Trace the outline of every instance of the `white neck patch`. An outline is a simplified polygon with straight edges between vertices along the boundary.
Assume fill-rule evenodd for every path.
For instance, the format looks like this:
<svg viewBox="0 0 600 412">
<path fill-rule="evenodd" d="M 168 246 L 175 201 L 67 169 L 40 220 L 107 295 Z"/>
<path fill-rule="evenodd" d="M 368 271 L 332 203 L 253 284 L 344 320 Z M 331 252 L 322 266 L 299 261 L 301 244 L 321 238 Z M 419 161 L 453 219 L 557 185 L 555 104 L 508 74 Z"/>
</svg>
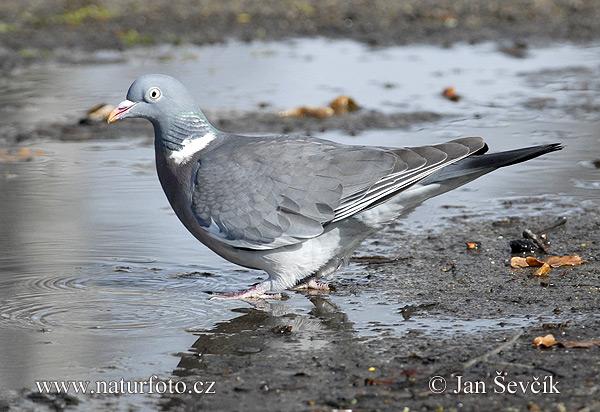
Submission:
<svg viewBox="0 0 600 412">
<path fill-rule="evenodd" d="M 209 132 L 200 137 L 201 138 L 189 139 L 189 138 L 182 141 L 182 149 L 176 151 L 172 151 L 169 157 L 171 159 L 178 165 L 186 164 L 193 156 L 195 154 L 203 149 L 212 141 L 217 137 L 211 132 Z"/>
</svg>

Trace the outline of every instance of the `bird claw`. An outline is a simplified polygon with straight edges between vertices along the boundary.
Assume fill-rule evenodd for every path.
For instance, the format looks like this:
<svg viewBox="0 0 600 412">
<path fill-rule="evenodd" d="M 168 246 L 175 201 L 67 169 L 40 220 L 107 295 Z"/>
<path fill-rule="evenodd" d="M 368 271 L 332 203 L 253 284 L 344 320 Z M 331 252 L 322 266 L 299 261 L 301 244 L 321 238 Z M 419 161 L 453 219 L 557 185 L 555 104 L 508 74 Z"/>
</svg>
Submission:
<svg viewBox="0 0 600 412">
<path fill-rule="evenodd" d="M 276 300 L 284 300 L 284 295 L 280 293 L 257 293 L 246 291 L 240 291 L 242 292 L 218 293 L 214 293 L 216 296 L 211 297 L 209 300 L 215 301 L 219 300 L 234 300 L 251 301 L 271 299 Z"/>
<path fill-rule="evenodd" d="M 308 280 L 297 285 L 292 289 L 313 290 L 315 290 L 328 292 L 331 290 L 328 284 L 324 283 L 321 283 L 317 282 L 316 278 L 313 277 Z"/>
<path fill-rule="evenodd" d="M 269 299 L 278 300 L 286 300 L 290 297 L 284 293 L 267 293 L 266 290 L 268 290 L 265 286 L 261 286 L 261 284 L 257 284 L 246 290 L 233 292 L 214 292 L 214 296 L 209 299 L 212 300 L 240 300 L 250 302 Z"/>
</svg>

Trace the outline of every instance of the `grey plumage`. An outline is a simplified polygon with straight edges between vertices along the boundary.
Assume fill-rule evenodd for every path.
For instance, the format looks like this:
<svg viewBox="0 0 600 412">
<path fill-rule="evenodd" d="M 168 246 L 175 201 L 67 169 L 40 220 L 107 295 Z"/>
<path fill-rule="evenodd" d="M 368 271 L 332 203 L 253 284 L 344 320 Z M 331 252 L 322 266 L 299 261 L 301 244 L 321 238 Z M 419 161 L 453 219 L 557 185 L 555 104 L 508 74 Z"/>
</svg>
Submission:
<svg viewBox="0 0 600 412">
<path fill-rule="evenodd" d="M 186 89 L 176 79 L 161 75 L 143 75 L 129 89 L 126 100 L 110 115 L 109 122 L 126 117 L 147 117 L 154 125 L 157 169 L 162 186 L 175 212 L 191 233 L 221 256 L 239 265 L 266 270 L 269 280 L 244 292 L 229 294 L 233 299 L 261 296 L 269 290 L 286 288 L 333 273 L 364 239 L 390 221 L 431 197 L 459 186 L 499 167 L 524 161 L 561 148 L 558 144 L 533 147 L 486 155 L 487 145 L 480 137 L 463 138 L 437 145 L 402 149 L 345 145 L 310 137 L 237 135 L 220 132 L 209 124 Z"/>
<path fill-rule="evenodd" d="M 408 149 L 391 149 L 347 146 L 313 138 L 281 136 L 267 137 L 243 137 L 243 144 L 232 135 L 219 145 L 213 146 L 201 157 L 194 181 L 192 208 L 201 225 L 206 228 L 215 228 L 210 233 L 231 246 L 255 249 L 274 249 L 320 235 L 327 225 L 340 221 L 377 204 L 383 199 L 400 191 L 449 164 L 483 148 L 483 141 L 477 138 L 461 139 L 441 145 Z"/>
</svg>

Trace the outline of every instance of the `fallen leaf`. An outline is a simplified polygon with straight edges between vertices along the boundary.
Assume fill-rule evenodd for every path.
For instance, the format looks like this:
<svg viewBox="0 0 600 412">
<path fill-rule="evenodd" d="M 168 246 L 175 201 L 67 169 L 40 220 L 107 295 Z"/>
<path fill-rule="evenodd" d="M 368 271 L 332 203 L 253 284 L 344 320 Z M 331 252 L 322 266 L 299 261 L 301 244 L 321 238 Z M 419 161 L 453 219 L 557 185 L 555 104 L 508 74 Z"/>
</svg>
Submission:
<svg viewBox="0 0 600 412">
<path fill-rule="evenodd" d="M 236 21 L 239 23 L 247 23 L 251 21 L 252 17 L 250 14 L 246 13 L 239 13 L 236 17 Z"/>
<path fill-rule="evenodd" d="M 552 269 L 551 266 L 546 263 L 543 264 L 543 265 L 536 270 L 533 274 L 533 276 L 541 276 L 546 275 L 551 272 Z"/>
<path fill-rule="evenodd" d="M 335 114 L 346 114 L 350 112 L 353 112 L 359 109 L 359 107 L 353 99 L 349 96 L 343 95 L 333 100 L 328 106 L 333 110 Z"/>
<path fill-rule="evenodd" d="M 481 245 L 481 243 L 480 242 L 476 242 L 470 241 L 471 242 L 466 242 L 467 248 L 473 250 L 479 249 Z"/>
<path fill-rule="evenodd" d="M 330 117 L 335 114 L 341 115 L 358 110 L 360 108 L 350 96 L 343 95 L 333 100 L 327 107 L 323 107 L 301 106 L 294 109 L 283 111 L 279 113 L 279 117 L 315 117 L 321 119 Z"/>
<path fill-rule="evenodd" d="M 578 255 L 571 255 L 569 256 L 551 256 L 547 257 L 542 260 L 539 260 L 534 257 L 529 256 L 525 258 L 521 257 L 512 257 L 510 263 L 512 268 L 522 268 L 536 266 L 542 266 L 546 264 L 553 268 L 565 265 L 578 265 L 587 262 L 581 259 Z"/>
<path fill-rule="evenodd" d="M 560 342 L 560 346 L 564 347 L 565 348 L 590 348 L 594 346 L 600 346 L 600 339 L 588 339 L 590 340 L 582 341 L 572 341 Z"/>
<path fill-rule="evenodd" d="M 557 267 L 567 265 L 575 266 L 587 262 L 581 259 L 578 255 L 571 255 L 569 256 L 551 256 L 544 259 L 543 262 L 546 263 L 552 267 Z"/>
<path fill-rule="evenodd" d="M 512 268 L 524 268 L 534 266 L 543 266 L 543 262 L 540 261 L 533 257 L 525 257 L 527 258 L 519 257 L 512 257 L 510 263 Z"/>
<path fill-rule="evenodd" d="M 528 265 L 534 267 L 543 266 L 545 262 L 543 261 L 541 261 L 534 257 L 533 257 L 530 256 L 525 258 Z"/>
<path fill-rule="evenodd" d="M 442 92 L 442 96 L 453 102 L 457 102 L 461 99 L 461 95 L 456 94 L 454 87 L 448 87 Z"/>
<path fill-rule="evenodd" d="M 515 257 L 517 256 L 513 257 L 512 257 L 510 261 L 510 264 L 512 268 L 522 268 L 529 267 L 529 266 L 525 258 L 521 257 Z"/>
<path fill-rule="evenodd" d="M 33 157 L 38 156 L 44 155 L 46 153 L 42 150 L 33 150 L 28 147 L 24 147 L 16 150 L 7 151 L 2 149 L 0 152 L 0 163 L 8 163 L 22 161 L 30 161 Z"/>
<path fill-rule="evenodd" d="M 533 344 L 537 345 L 538 346 L 550 347 L 556 344 L 557 343 L 553 335 L 549 334 L 543 337 L 539 336 L 534 339 Z"/>
<path fill-rule="evenodd" d="M 334 110 L 330 107 L 316 107 L 302 106 L 295 109 L 280 112 L 278 117 L 315 117 L 321 119 L 330 117 L 334 114 Z"/>
<path fill-rule="evenodd" d="M 87 115 L 87 119 L 94 122 L 107 121 L 108 117 L 111 112 L 115 107 L 109 104 L 100 104 L 95 106 L 88 110 Z"/>
<path fill-rule="evenodd" d="M 375 386 L 392 385 L 396 382 L 392 381 L 378 380 L 367 378 L 365 380 L 365 386 Z"/>
</svg>

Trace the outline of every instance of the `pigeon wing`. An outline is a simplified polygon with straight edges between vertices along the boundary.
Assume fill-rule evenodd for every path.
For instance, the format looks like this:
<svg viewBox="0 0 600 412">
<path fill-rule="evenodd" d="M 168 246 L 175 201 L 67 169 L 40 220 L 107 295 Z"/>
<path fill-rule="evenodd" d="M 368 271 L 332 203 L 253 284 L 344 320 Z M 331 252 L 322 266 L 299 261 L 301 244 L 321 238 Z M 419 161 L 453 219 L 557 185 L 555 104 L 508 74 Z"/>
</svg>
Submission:
<svg viewBox="0 0 600 412">
<path fill-rule="evenodd" d="M 347 218 L 365 209 L 371 208 L 385 201 L 418 182 L 447 166 L 475 153 L 486 152 L 487 146 L 483 140 L 477 136 L 450 141 L 439 145 L 397 149 L 389 149 L 397 158 L 397 164 L 392 172 L 384 176 L 366 189 L 354 193 L 342 199 L 340 206 L 336 208 L 334 222 Z"/>
<path fill-rule="evenodd" d="M 452 142 L 442 145 L 408 149 L 391 149 L 342 145 L 313 138 L 230 136 L 224 143 L 201 157 L 193 182 L 192 209 L 200 225 L 213 237 L 234 247 L 266 250 L 297 243 L 321 235 L 327 224 L 341 220 L 377 204 L 449 164 L 472 153 L 474 149 L 464 144 Z"/>
<path fill-rule="evenodd" d="M 232 246 L 255 249 L 271 249 L 300 242 L 319 235 L 324 232 L 324 226 L 335 218 L 335 211 L 347 193 L 366 189 L 375 181 L 392 171 L 396 162 L 395 156 L 383 150 L 352 147 L 316 139 L 283 137 L 256 137 L 236 136 L 228 139 L 220 146 L 202 156 L 193 182 L 192 209 L 199 223 L 213 237 Z"/>
</svg>

